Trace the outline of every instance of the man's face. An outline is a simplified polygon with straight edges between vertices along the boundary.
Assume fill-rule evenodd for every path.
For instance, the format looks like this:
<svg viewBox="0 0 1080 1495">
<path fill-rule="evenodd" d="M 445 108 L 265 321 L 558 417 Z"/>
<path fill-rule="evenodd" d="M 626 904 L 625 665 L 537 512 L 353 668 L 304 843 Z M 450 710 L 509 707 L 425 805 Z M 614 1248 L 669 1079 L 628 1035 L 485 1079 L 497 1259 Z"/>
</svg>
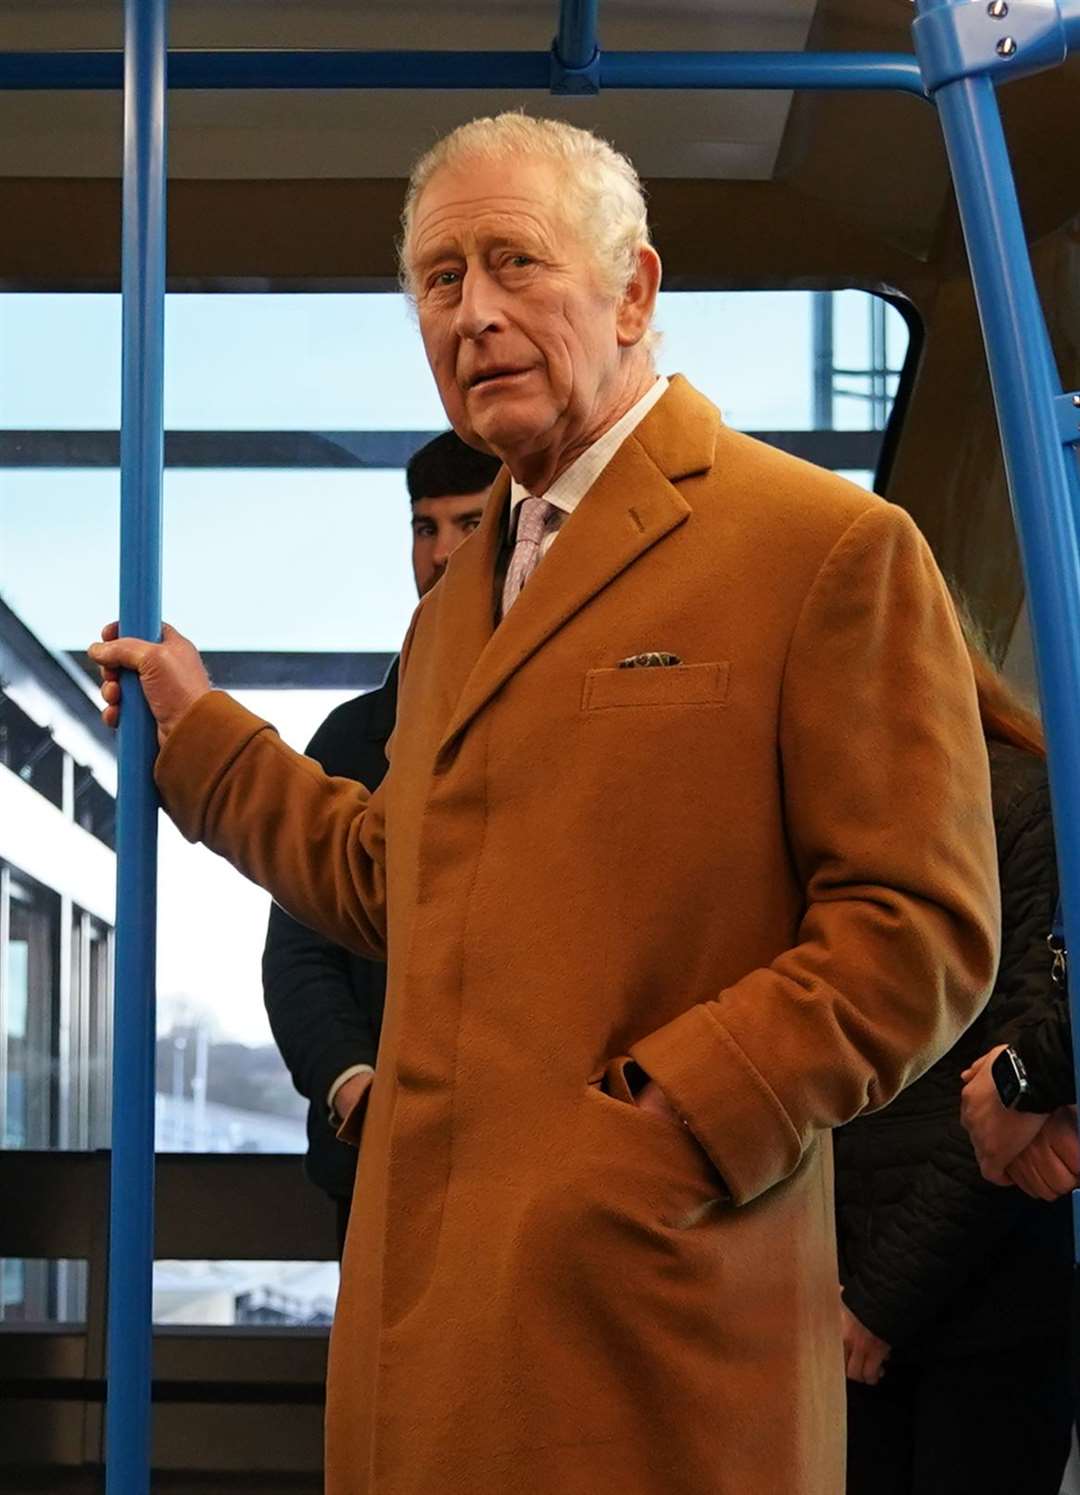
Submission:
<svg viewBox="0 0 1080 1495">
<path fill-rule="evenodd" d="M 420 195 L 408 250 L 424 346 L 450 423 L 469 444 L 491 448 L 519 475 L 523 459 L 538 452 L 582 449 L 610 423 L 612 404 L 620 397 L 620 302 L 598 286 L 590 254 L 568 221 L 559 201 L 557 170 L 545 160 L 477 161 L 437 172 Z"/>
<path fill-rule="evenodd" d="M 441 577 L 451 554 L 478 525 L 490 490 L 485 490 L 467 495 L 431 497 L 417 500 L 412 506 L 412 563 L 418 593 L 422 598 Z"/>
</svg>

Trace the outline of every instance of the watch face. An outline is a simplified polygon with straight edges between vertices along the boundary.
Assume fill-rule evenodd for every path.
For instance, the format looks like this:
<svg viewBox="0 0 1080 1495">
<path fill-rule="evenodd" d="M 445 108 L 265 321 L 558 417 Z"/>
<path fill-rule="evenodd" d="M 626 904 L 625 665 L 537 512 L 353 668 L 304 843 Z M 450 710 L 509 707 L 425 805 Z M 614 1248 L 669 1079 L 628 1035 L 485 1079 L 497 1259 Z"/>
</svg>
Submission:
<svg viewBox="0 0 1080 1495">
<path fill-rule="evenodd" d="M 1007 1048 L 994 1061 L 991 1072 L 994 1082 L 1003 1106 L 1010 1109 L 1014 1107 L 1021 1096 L 1024 1089 L 1013 1052 Z"/>
</svg>

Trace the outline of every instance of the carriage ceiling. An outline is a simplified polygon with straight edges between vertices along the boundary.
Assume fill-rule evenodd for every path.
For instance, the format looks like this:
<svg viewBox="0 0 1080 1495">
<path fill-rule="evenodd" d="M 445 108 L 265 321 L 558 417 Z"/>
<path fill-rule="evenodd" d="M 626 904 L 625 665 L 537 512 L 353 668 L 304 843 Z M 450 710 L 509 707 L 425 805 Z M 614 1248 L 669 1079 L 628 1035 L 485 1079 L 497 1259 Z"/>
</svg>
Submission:
<svg viewBox="0 0 1080 1495">
<path fill-rule="evenodd" d="M 383 92 L 177 94 L 171 102 L 171 173 L 179 178 L 401 177 L 422 148 L 455 124 L 503 104 L 512 108 L 522 100 L 510 93 Z M 172 0 L 170 44 L 196 48 L 263 47 L 397 49 L 547 49 L 556 24 L 556 0 L 465 0 Z M 772 176 L 791 105 L 790 94 L 705 94 L 689 91 L 664 94 L 661 117 L 635 93 L 611 93 L 590 101 L 528 96 L 530 110 L 588 122 L 618 141 L 647 176 L 758 179 Z M 602 43 L 610 49 L 803 49 L 813 20 L 814 0 L 603 0 Z M 119 100 L 108 95 L 0 95 L 0 174 L 104 176 L 119 170 Z M 120 0 L 8 0 L 0 5 L 0 48 L 114 47 L 121 43 Z"/>
</svg>

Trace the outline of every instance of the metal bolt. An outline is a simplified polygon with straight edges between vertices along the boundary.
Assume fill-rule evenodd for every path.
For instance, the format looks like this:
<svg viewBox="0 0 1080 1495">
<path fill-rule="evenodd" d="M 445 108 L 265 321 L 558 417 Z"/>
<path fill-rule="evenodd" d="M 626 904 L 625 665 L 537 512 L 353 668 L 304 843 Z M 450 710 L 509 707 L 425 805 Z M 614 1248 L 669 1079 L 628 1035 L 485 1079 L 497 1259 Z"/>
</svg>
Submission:
<svg viewBox="0 0 1080 1495">
<path fill-rule="evenodd" d="M 1075 407 L 1080 408 L 1080 393 L 1072 394 L 1072 402 Z"/>
<path fill-rule="evenodd" d="M 1006 0 L 991 0 L 987 7 L 987 13 L 992 19 L 999 20 L 1006 18 L 1009 12 L 1009 6 Z"/>
<path fill-rule="evenodd" d="M 997 43 L 996 48 L 998 55 L 1004 58 L 1012 57 L 1017 52 L 1017 43 L 1013 37 L 1008 36 L 1003 38 Z"/>
</svg>

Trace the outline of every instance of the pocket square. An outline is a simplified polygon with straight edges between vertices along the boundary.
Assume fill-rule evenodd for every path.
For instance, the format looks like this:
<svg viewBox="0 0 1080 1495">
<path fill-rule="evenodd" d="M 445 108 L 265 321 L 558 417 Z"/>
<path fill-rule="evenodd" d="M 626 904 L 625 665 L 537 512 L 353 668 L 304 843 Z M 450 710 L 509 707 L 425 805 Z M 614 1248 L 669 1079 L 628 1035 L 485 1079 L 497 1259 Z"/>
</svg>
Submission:
<svg viewBox="0 0 1080 1495">
<path fill-rule="evenodd" d="M 681 658 L 675 654 L 659 651 L 649 651 L 625 658 L 619 661 L 618 668 L 664 667 L 679 666 L 682 662 Z"/>
</svg>

